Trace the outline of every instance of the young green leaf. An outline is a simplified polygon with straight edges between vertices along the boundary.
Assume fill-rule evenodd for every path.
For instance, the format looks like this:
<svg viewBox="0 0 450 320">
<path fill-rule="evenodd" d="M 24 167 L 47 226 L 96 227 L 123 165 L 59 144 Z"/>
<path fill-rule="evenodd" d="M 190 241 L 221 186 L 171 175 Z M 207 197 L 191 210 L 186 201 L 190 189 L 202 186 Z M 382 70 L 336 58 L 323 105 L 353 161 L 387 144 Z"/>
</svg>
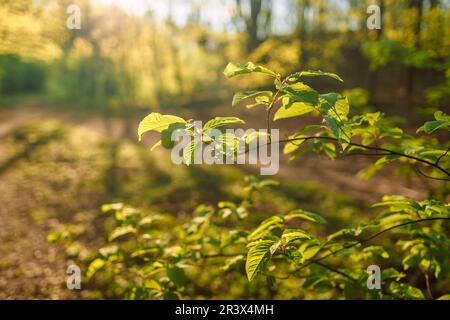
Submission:
<svg viewBox="0 0 450 320">
<path fill-rule="evenodd" d="M 91 279 L 94 274 L 101 269 L 106 265 L 106 260 L 99 258 L 95 258 L 90 264 L 87 271 L 86 276 L 88 280 Z"/>
<path fill-rule="evenodd" d="M 249 144 L 254 140 L 260 138 L 258 137 L 263 137 L 266 139 L 271 135 L 266 132 L 263 132 L 255 131 L 250 133 L 244 137 L 247 144 Z"/>
<path fill-rule="evenodd" d="M 250 282 L 254 280 L 255 276 L 262 270 L 265 268 L 272 257 L 271 251 L 271 247 L 275 244 L 275 241 L 269 240 L 261 240 L 254 242 L 248 244 L 249 250 L 246 261 L 246 269 L 247 277 Z"/>
<path fill-rule="evenodd" d="M 436 121 L 431 121 L 427 122 L 421 127 L 417 130 L 417 134 L 423 131 L 429 134 L 430 134 L 434 132 L 439 129 L 443 129 L 450 130 L 450 116 L 441 111 L 438 111 L 434 114 Z"/>
<path fill-rule="evenodd" d="M 392 282 L 390 285 L 390 290 L 393 294 L 402 298 L 418 300 L 421 300 L 426 299 L 425 298 L 421 290 L 415 287 L 402 283 Z"/>
<path fill-rule="evenodd" d="M 203 131 L 205 131 L 218 128 L 224 126 L 237 123 L 241 124 L 245 124 L 246 123 L 242 120 L 236 117 L 216 117 L 205 124 L 203 128 Z"/>
<path fill-rule="evenodd" d="M 315 213 L 310 212 L 299 209 L 291 212 L 286 216 L 285 215 L 285 220 L 288 221 L 295 219 L 303 219 L 317 223 L 322 224 L 326 224 L 327 222 L 323 217 Z"/>
<path fill-rule="evenodd" d="M 175 285 L 178 288 L 183 286 L 186 280 L 186 278 L 184 270 L 182 268 L 175 266 L 173 267 L 171 267 L 166 270 L 166 273 L 168 277 Z"/>
<path fill-rule="evenodd" d="M 315 108 L 309 104 L 302 102 L 293 102 L 288 95 L 282 98 L 282 105 L 274 115 L 274 121 L 291 118 L 307 114 L 315 111 Z"/>
<path fill-rule="evenodd" d="M 274 94 L 270 91 L 246 91 L 242 92 L 239 92 L 235 94 L 233 98 L 232 105 L 233 107 L 240 103 L 241 101 L 254 97 L 258 98 L 259 97 L 263 97 L 267 98 L 272 96 Z"/>
<path fill-rule="evenodd" d="M 349 103 L 347 98 L 340 95 L 336 93 L 329 93 L 327 94 L 321 94 L 319 97 L 320 103 L 320 107 L 325 114 L 329 116 L 334 118 L 339 121 L 347 120 L 347 117 L 349 113 L 350 109 Z"/>
<path fill-rule="evenodd" d="M 131 234 L 135 234 L 136 233 L 136 229 L 132 226 L 123 226 L 125 227 L 120 227 L 115 229 L 109 236 L 108 241 L 113 241 L 119 238 L 127 236 Z"/>
<path fill-rule="evenodd" d="M 191 142 L 186 145 L 183 149 L 183 157 L 185 165 L 189 166 L 192 164 L 196 153 L 200 151 L 198 149 L 200 145 L 201 144 L 194 139 Z"/>
<path fill-rule="evenodd" d="M 305 77 L 313 77 L 324 76 L 332 78 L 341 82 L 344 82 L 339 76 L 333 73 L 324 72 L 319 70 L 317 71 L 304 71 L 296 73 L 295 73 L 289 77 L 291 80 L 291 77 L 293 81 L 298 81 L 300 78 Z"/>
<path fill-rule="evenodd" d="M 256 73 L 263 73 L 275 78 L 280 78 L 280 75 L 264 67 L 255 65 L 251 62 L 249 62 L 245 65 L 243 65 L 235 63 L 229 63 L 224 71 L 224 75 L 229 78 L 231 78 L 239 75 L 251 73 L 255 72 Z"/>
<path fill-rule="evenodd" d="M 287 243 L 289 243 L 298 240 L 311 239 L 311 236 L 304 231 L 303 230 L 295 229 L 289 229 L 284 232 L 282 236 L 282 240 L 283 240 Z"/>
<path fill-rule="evenodd" d="M 230 268 L 238 263 L 243 260 L 244 260 L 244 256 L 242 255 L 239 255 L 229 258 L 225 261 L 225 265 L 221 267 L 222 272 L 223 271 L 226 271 L 230 269 Z"/>
<path fill-rule="evenodd" d="M 169 127 L 161 132 L 161 143 L 163 147 L 167 149 L 171 149 L 174 147 L 175 143 L 172 139 L 173 134 L 176 130 L 177 132 L 176 134 L 183 132 L 183 133 L 188 134 L 188 133 L 185 129 L 186 125 L 183 123 L 173 123 L 169 125 Z"/>
<path fill-rule="evenodd" d="M 324 116 L 324 119 L 328 127 L 334 135 L 335 135 L 336 139 L 340 139 L 340 130 L 339 125 L 335 118 L 328 116 Z"/>
<path fill-rule="evenodd" d="M 270 230 L 274 228 L 282 226 L 284 221 L 281 217 L 277 216 L 273 216 L 263 221 L 258 227 L 255 231 L 248 236 L 249 241 L 256 240 L 261 234 L 267 230 Z"/>
<path fill-rule="evenodd" d="M 162 115 L 159 113 L 152 113 L 144 118 L 140 123 L 138 129 L 138 133 L 139 141 L 141 141 L 143 134 L 149 131 L 154 131 L 161 132 L 169 127 L 172 123 L 186 123 L 186 121 L 179 117 L 171 115 Z"/>
<path fill-rule="evenodd" d="M 301 102 L 309 104 L 313 106 L 318 105 L 319 101 L 319 96 L 318 92 L 307 85 L 303 83 L 300 82 L 288 85 L 287 84 L 282 87 L 281 91 L 287 94 L 296 102 Z"/>
</svg>

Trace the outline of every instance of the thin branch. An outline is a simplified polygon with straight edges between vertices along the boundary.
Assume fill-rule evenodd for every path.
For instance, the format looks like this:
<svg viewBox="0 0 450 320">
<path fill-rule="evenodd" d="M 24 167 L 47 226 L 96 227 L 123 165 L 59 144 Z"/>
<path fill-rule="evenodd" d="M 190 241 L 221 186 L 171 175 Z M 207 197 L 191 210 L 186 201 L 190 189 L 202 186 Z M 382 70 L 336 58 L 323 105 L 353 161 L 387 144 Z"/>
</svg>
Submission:
<svg viewBox="0 0 450 320">
<path fill-rule="evenodd" d="M 416 171 L 417 173 L 425 178 L 433 180 L 442 181 L 450 181 L 450 179 L 444 178 L 433 177 L 424 173 L 425 172 L 421 171 L 419 167 L 415 166 Z"/>
<path fill-rule="evenodd" d="M 388 153 L 366 153 L 362 152 L 360 153 L 351 153 L 343 154 L 343 157 L 354 156 L 374 156 L 374 157 L 378 156 L 382 157 L 380 156 L 391 155 Z"/>
<path fill-rule="evenodd" d="M 320 258 L 316 259 L 311 259 L 310 262 L 300 267 L 297 271 L 302 269 L 310 265 L 310 264 L 319 262 L 324 260 L 330 257 L 330 256 L 334 256 L 340 252 L 344 250 L 352 248 L 370 241 L 378 237 L 383 234 L 398 228 L 405 226 L 424 222 L 437 221 L 450 221 L 450 218 L 440 217 L 442 218 L 429 218 L 410 221 L 393 226 L 383 230 L 367 238 L 357 241 L 354 243 L 344 246 L 340 250 L 332 251 L 328 254 Z"/>
<path fill-rule="evenodd" d="M 339 274 L 352 281 L 356 283 L 358 283 L 358 280 L 343 272 L 319 261 L 314 261 L 313 263 L 318 265 L 335 273 Z"/>
<path fill-rule="evenodd" d="M 247 253 L 237 253 L 233 254 L 217 254 L 207 255 L 201 254 L 201 258 L 207 259 L 218 258 L 226 258 L 235 257 L 241 255 L 247 255 Z"/>
<path fill-rule="evenodd" d="M 441 167 L 437 164 L 427 160 L 419 158 L 389 149 L 370 146 L 349 142 L 348 145 L 353 146 L 361 147 L 367 150 L 378 151 L 382 151 L 387 153 L 391 155 L 395 155 L 408 158 L 428 165 L 433 167 L 443 172 L 448 176 L 450 176 L 450 172 Z M 287 143 L 297 141 L 305 141 L 315 139 L 323 140 L 327 140 L 335 142 L 338 142 L 338 139 L 330 137 L 311 136 L 309 137 L 295 138 L 283 140 L 280 140 L 279 143 Z"/>
<path fill-rule="evenodd" d="M 450 152 L 450 145 L 449 145 L 445 153 L 444 153 L 439 157 L 435 163 L 437 166 L 441 160 Z"/>
<path fill-rule="evenodd" d="M 433 296 L 431 288 L 430 281 L 429 277 L 427 273 L 424 273 L 425 281 L 426 285 L 427 293 L 430 299 L 432 300 L 434 299 Z"/>
<path fill-rule="evenodd" d="M 271 129 L 271 112 L 281 91 L 281 89 L 278 89 L 274 96 L 273 96 L 270 104 L 267 109 L 267 130 L 269 144 L 271 141 L 271 137 L 270 133 Z M 282 87 L 285 83 L 287 79 L 285 79 L 281 84 Z"/>
<path fill-rule="evenodd" d="M 360 147 L 369 150 L 378 152 L 374 154 L 366 153 L 360 153 L 357 155 L 376 156 L 396 155 L 398 156 L 407 158 L 426 164 L 439 170 L 444 173 L 448 176 L 450 176 L 450 172 L 443 168 L 439 166 L 439 164 L 434 163 L 425 159 L 418 158 L 410 155 L 384 148 L 363 145 L 361 144 L 349 142 L 348 145 Z M 289 143 L 293 143 L 298 141 L 302 141 L 302 142 L 315 139 L 332 141 L 333 142 L 339 142 L 337 138 L 322 136 L 306 136 L 308 137 L 295 138 L 280 140 L 276 142 L 269 141 L 265 146 L 270 145 L 276 143 L 280 144 Z M 238 155 L 250 152 L 250 151 L 258 148 L 258 146 L 253 148 L 249 148 L 241 152 L 238 152 L 237 155 Z M 435 178 L 425 176 L 430 179 L 438 180 L 441 178 Z M 356 153 L 345 154 L 345 156 L 353 155 Z M 442 181 L 450 181 L 445 179 Z M 379 153 L 380 151 L 385 153 Z"/>
</svg>

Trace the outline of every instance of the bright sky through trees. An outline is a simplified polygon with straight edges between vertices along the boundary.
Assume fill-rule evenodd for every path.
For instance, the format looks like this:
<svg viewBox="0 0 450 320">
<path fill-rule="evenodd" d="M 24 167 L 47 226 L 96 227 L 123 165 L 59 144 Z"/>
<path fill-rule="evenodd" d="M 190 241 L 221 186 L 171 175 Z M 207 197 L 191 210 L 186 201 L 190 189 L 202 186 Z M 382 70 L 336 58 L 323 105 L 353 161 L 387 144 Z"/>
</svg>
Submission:
<svg viewBox="0 0 450 320">
<path fill-rule="evenodd" d="M 141 15 L 150 10 L 155 18 L 160 19 L 166 19 L 171 12 L 173 20 L 178 24 L 182 26 L 193 12 L 193 8 L 198 8 L 201 22 L 207 24 L 218 31 L 222 30 L 226 25 L 229 31 L 235 27 L 229 23 L 232 19 L 235 8 L 235 0 L 169 0 L 165 1 L 153 0 L 135 0 L 131 1 L 123 0 L 93 0 L 94 2 L 112 5 L 116 5 L 130 13 Z M 277 23 L 273 25 L 274 32 L 283 32 L 287 30 L 290 21 L 294 18 L 286 5 L 290 0 L 279 0 L 273 2 L 273 15 L 276 19 Z"/>
</svg>

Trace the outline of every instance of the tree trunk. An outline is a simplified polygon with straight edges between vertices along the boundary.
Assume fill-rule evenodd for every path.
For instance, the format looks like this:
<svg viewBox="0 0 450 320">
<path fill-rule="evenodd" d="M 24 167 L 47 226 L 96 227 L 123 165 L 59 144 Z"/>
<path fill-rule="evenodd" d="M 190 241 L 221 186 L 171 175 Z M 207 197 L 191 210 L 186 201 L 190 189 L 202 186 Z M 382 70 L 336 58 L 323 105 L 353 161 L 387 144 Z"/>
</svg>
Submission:
<svg viewBox="0 0 450 320">
<path fill-rule="evenodd" d="M 301 68 L 304 68 L 307 62 L 307 45 L 306 47 L 307 35 L 306 10 L 309 5 L 309 0 L 298 0 L 297 3 L 297 32 L 301 47 L 300 48 L 300 57 L 299 62 Z"/>
<path fill-rule="evenodd" d="M 414 29 L 415 36 L 414 43 L 414 48 L 420 48 L 420 41 L 421 29 L 423 13 L 423 0 L 410 0 L 409 4 L 410 8 L 417 10 L 417 20 Z M 414 100 L 413 96 L 414 92 L 414 83 L 416 71 L 416 67 L 410 66 L 407 71 L 406 90 L 408 104 L 407 108 L 411 110 Z"/>
</svg>

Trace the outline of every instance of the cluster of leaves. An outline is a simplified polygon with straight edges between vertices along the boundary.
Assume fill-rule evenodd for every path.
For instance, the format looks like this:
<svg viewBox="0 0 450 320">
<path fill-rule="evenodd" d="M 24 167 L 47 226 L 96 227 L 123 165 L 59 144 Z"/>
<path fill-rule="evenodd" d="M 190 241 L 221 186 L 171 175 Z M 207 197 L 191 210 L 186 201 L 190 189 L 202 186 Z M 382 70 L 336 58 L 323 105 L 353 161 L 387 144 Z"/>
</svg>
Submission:
<svg viewBox="0 0 450 320">
<path fill-rule="evenodd" d="M 116 226 L 108 235 L 109 244 L 101 248 L 97 257 L 91 261 L 87 269 L 85 281 L 89 282 L 94 276 L 112 287 L 119 296 L 135 299 L 161 298 L 176 299 L 192 295 L 192 289 L 203 268 L 216 268 L 218 278 L 244 269 L 248 282 L 254 282 L 258 278 L 265 278 L 271 286 L 276 287 L 276 282 L 299 278 L 302 290 L 330 291 L 337 292 L 336 297 L 382 299 L 398 298 L 423 299 L 426 294 L 412 283 L 411 274 L 422 273 L 444 282 L 450 280 L 450 240 L 445 233 L 445 221 L 450 219 L 449 205 L 434 200 L 416 201 L 398 196 L 385 198 L 373 206 L 385 208 L 372 222 L 337 231 L 325 237 L 316 232 L 309 231 L 311 225 L 326 226 L 327 222 L 321 215 L 300 209 L 264 219 L 255 229 L 248 221 L 248 217 L 255 214 L 256 210 L 252 200 L 252 194 L 275 184 L 271 180 L 259 181 L 252 176 L 248 181 L 246 197 L 238 204 L 227 201 L 218 203 L 216 207 L 201 205 L 194 211 L 192 217 L 179 224 L 172 215 L 137 210 L 119 203 L 102 206 L 102 212 L 113 217 Z M 366 283 L 368 275 L 365 268 L 373 264 L 384 265 L 381 277 L 383 284 L 382 290 L 368 290 Z M 378 244 L 375 239 L 388 232 L 395 235 L 395 240 L 387 245 Z M 219 267 L 204 262 L 215 260 Z M 428 227 L 421 226 L 421 222 L 430 222 Z"/>
<path fill-rule="evenodd" d="M 331 297 L 354 299 L 400 299 L 449 298 L 450 269 L 450 240 L 448 236 L 450 213 L 449 204 L 433 199 L 418 201 L 401 196 L 385 196 L 374 208 L 384 208 L 377 217 L 364 224 L 336 230 L 321 215 L 300 209 L 260 219 L 257 228 L 249 221 L 249 217 L 258 217 L 258 206 L 254 205 L 252 196 L 266 187 L 275 185 L 273 181 L 260 181 L 253 177 L 248 180 L 247 192 L 240 203 L 221 202 L 215 207 L 200 205 L 189 219 L 180 225 L 173 216 L 154 213 L 146 213 L 118 204 L 104 206 L 101 211 L 113 213 L 116 227 L 109 235 L 110 246 L 100 249 L 98 258 L 92 261 L 88 269 L 88 279 L 101 270 L 111 276 L 115 284 L 124 283 L 123 278 L 127 278 L 125 289 L 129 298 L 178 298 L 192 295 L 195 281 L 204 268 L 215 268 L 204 262 L 212 259 L 220 262 L 222 268 L 209 271 L 221 278 L 232 271 L 246 277 L 250 283 L 264 277 L 271 288 L 294 279 L 304 291 L 331 292 Z M 229 64 L 224 72 L 228 78 L 258 72 L 274 78 L 274 91 L 245 91 L 234 95 L 233 106 L 245 102 L 248 108 L 261 107 L 267 111 L 269 129 L 272 121 L 312 114 L 320 117 L 318 123 L 301 128 L 282 141 L 271 143 L 285 143 L 284 152 L 294 158 L 308 152 L 320 152 L 331 158 L 358 154 L 373 156 L 378 159 L 362 173 L 369 176 L 395 160 L 401 173 L 410 170 L 423 178 L 432 179 L 435 184 L 445 185 L 449 177 L 449 150 L 435 138 L 428 135 L 439 130 L 449 130 L 450 117 L 442 112 L 437 112 L 434 120 L 424 124 L 417 132 L 428 134 L 416 137 L 406 133 L 379 112 L 352 115 L 347 97 L 336 93 L 321 94 L 302 81 L 311 77 L 326 76 L 342 82 L 338 75 L 317 71 L 298 72 L 285 77 L 264 67 L 248 63 L 247 65 Z M 175 116 L 152 113 L 140 123 L 138 135 L 153 130 L 161 133 L 161 139 L 158 143 L 169 149 L 175 146 L 169 138 L 175 130 L 182 130 L 191 135 L 197 134 L 191 122 Z M 198 130 L 208 143 L 217 143 L 208 138 L 208 130 L 244 122 L 236 117 L 214 118 Z M 370 290 L 367 286 L 367 266 L 378 264 L 382 269 L 380 290 Z M 248 137 L 233 137 L 232 141 L 223 136 L 218 142 L 225 145 L 239 141 L 248 144 Z M 185 150 L 185 164 L 191 164 L 194 148 L 187 146 Z"/>
<path fill-rule="evenodd" d="M 337 93 L 329 93 L 321 94 L 303 82 L 306 78 L 322 76 L 330 77 L 338 81 L 343 80 L 335 74 L 318 71 L 305 71 L 292 74 L 283 79 L 281 75 L 264 67 L 249 63 L 245 66 L 230 63 L 223 73 L 229 78 L 250 73 L 261 73 L 274 78 L 275 91 L 246 91 L 235 94 L 233 101 L 233 106 L 246 102 L 247 108 L 264 107 L 267 111 L 269 124 L 270 123 L 273 109 L 280 104 L 273 116 L 274 121 L 298 117 L 308 114 L 318 115 L 321 119 L 318 124 L 306 126 L 293 133 L 285 140 L 279 141 L 285 144 L 284 153 L 292 155 L 292 159 L 307 152 L 322 152 L 332 159 L 342 155 L 346 156 L 363 152 L 372 152 L 366 155 L 380 156 L 378 160 L 370 167 L 361 172 L 361 176 L 371 176 L 389 163 L 396 161 L 406 164 L 413 170 L 424 173 L 415 167 L 419 164 L 426 165 L 430 172 L 426 174 L 441 179 L 448 179 L 449 171 L 444 168 L 449 167 L 450 159 L 447 155 L 447 146 L 439 144 L 436 138 L 425 135 L 418 138 L 406 133 L 391 120 L 385 118 L 381 112 L 373 112 L 351 116 L 349 102 L 345 96 Z M 166 148 L 173 148 L 174 143 L 171 139 L 174 130 L 181 130 L 192 136 L 196 134 L 192 128 L 192 122 L 175 116 L 152 113 L 140 123 L 138 133 L 140 138 L 145 132 L 154 130 L 161 133 L 161 140 L 155 146 L 162 144 Z M 225 134 L 214 137 L 208 134 L 211 130 L 231 124 L 245 123 L 241 119 L 234 117 L 218 117 L 205 124 L 198 134 L 204 137 L 203 141 L 223 145 L 225 150 L 232 150 L 235 155 L 238 146 L 248 144 L 254 139 L 268 138 L 255 135 L 239 137 Z M 450 117 L 439 110 L 435 115 L 436 120 L 425 123 L 417 132 L 430 134 L 438 130 L 450 130 Z M 198 146 L 194 140 L 183 149 L 185 163 L 189 165 Z"/>
</svg>

